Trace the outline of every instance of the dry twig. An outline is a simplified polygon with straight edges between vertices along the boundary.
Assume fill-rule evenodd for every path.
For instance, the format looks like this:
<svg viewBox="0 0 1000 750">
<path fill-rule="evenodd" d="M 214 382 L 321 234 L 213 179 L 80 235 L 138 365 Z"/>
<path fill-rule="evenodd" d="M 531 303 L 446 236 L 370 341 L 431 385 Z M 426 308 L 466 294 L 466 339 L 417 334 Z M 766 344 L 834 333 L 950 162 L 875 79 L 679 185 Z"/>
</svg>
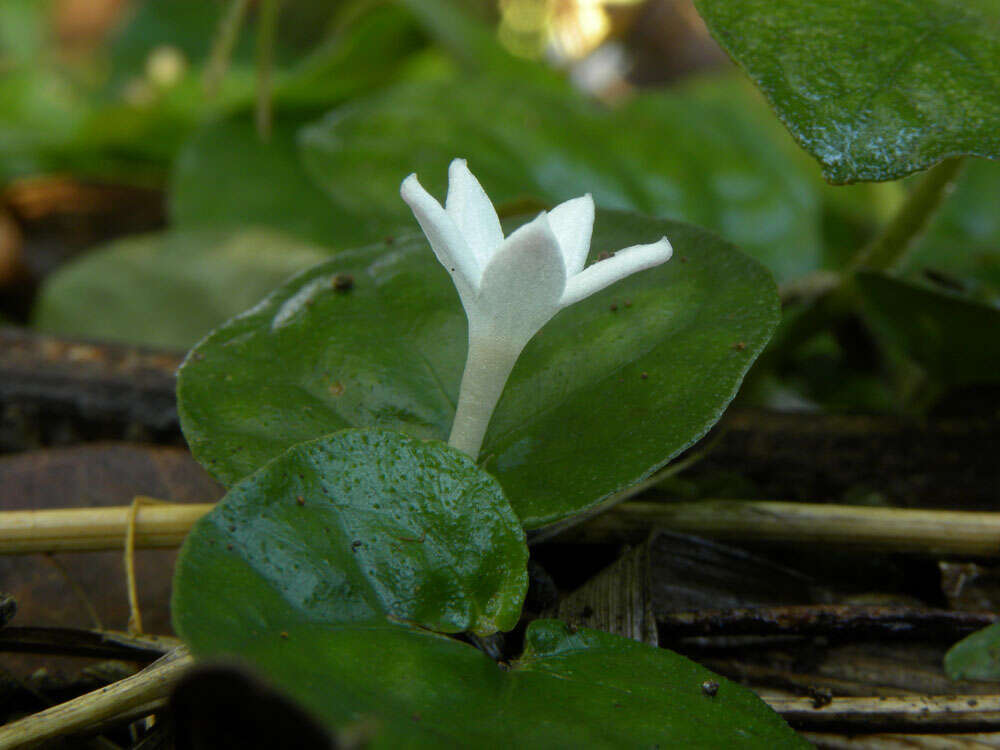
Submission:
<svg viewBox="0 0 1000 750">
<path fill-rule="evenodd" d="M 0 727 L 0 750 L 13 750 L 58 737 L 92 731 L 119 721 L 139 718 L 154 712 L 164 705 L 170 691 L 183 673 L 194 661 L 185 647 L 179 647 L 140 672 L 116 683 L 47 709 L 10 724 Z"/>
</svg>

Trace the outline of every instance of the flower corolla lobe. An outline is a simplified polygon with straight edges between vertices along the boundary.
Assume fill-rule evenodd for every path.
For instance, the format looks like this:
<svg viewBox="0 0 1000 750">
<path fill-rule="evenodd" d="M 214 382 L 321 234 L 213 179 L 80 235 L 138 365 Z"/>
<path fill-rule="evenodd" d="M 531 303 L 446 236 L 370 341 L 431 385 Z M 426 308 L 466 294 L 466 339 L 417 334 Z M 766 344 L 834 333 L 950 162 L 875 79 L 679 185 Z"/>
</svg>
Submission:
<svg viewBox="0 0 1000 750">
<path fill-rule="evenodd" d="M 567 201 L 541 214 L 505 238 L 496 211 L 481 185 L 468 169 L 465 159 L 454 159 L 449 168 L 449 187 L 444 207 L 420 185 L 414 173 L 402 182 L 401 195 L 411 208 L 439 261 L 451 274 L 468 317 L 470 340 L 489 336 L 495 345 L 516 354 L 556 312 L 635 272 L 668 261 L 673 250 L 665 237 L 654 243 L 626 248 L 585 268 L 590 247 L 595 210 L 590 194 Z"/>
</svg>

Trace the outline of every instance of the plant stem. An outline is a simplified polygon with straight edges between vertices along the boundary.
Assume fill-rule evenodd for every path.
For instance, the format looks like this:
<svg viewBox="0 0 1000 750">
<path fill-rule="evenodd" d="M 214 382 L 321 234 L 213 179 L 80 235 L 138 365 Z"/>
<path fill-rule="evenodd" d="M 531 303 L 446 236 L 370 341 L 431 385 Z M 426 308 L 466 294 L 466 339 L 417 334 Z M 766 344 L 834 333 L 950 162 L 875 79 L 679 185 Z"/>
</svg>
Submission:
<svg viewBox="0 0 1000 750">
<path fill-rule="evenodd" d="M 904 202 L 894 217 L 872 241 L 858 252 L 848 270 L 863 268 L 874 270 L 887 270 L 899 264 L 910 250 L 914 240 L 924 228 L 948 193 L 963 164 L 963 158 L 959 157 L 944 160 L 926 172 Z"/>
<path fill-rule="evenodd" d="M 261 0 L 258 21 L 257 56 L 257 90 L 256 121 L 258 134 L 264 141 L 269 139 L 272 127 L 272 90 L 273 60 L 279 0 Z"/>
<path fill-rule="evenodd" d="M 237 38 L 249 5 L 249 0 L 231 0 L 222 17 L 212 48 L 204 76 L 204 88 L 207 96 L 213 97 L 217 95 L 219 87 L 228 67 Z"/>
<path fill-rule="evenodd" d="M 829 326 L 832 318 L 846 309 L 854 309 L 857 305 L 852 288 L 854 272 L 861 269 L 888 270 L 899 265 L 911 249 L 916 239 L 947 195 L 963 164 L 963 158 L 957 157 L 940 162 L 925 173 L 893 217 L 871 241 L 857 252 L 838 279 L 835 275 L 819 273 L 805 279 L 785 285 L 782 291 L 782 302 L 802 304 L 802 309 L 798 321 L 780 343 L 772 342 L 764 356 L 766 361 L 777 363 L 785 353 L 790 352 Z"/>
<path fill-rule="evenodd" d="M 514 349 L 492 336 L 470 335 L 468 355 L 460 389 L 459 399 L 448 444 L 466 453 L 476 460 L 478 456 L 490 419 L 502 393 L 508 377 L 520 353 L 520 348 Z"/>
</svg>

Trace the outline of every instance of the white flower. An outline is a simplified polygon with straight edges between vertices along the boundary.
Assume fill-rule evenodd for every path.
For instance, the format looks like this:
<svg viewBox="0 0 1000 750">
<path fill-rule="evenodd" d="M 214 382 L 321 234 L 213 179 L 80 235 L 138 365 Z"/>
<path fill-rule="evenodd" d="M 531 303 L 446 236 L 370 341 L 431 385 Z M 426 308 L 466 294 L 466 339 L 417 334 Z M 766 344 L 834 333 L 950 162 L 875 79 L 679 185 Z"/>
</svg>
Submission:
<svg viewBox="0 0 1000 750">
<path fill-rule="evenodd" d="M 521 351 L 538 330 L 560 310 L 635 272 L 661 264 L 670 258 L 673 249 L 665 236 L 655 243 L 628 247 L 584 269 L 590 246 L 594 216 L 594 202 L 589 194 L 562 203 L 549 212 L 545 212 L 504 238 L 496 210 L 463 159 L 454 159 L 449 168 L 449 188 L 444 207 L 421 186 L 414 174 L 402 182 L 401 195 L 411 208 L 438 259 L 451 274 L 469 320 L 469 353 L 450 443 L 476 457 L 487 425 L 508 375 Z"/>
<path fill-rule="evenodd" d="M 519 350 L 556 312 L 638 271 L 655 266 L 669 259 L 673 250 L 665 237 L 653 244 L 630 247 L 616 252 L 613 256 L 584 268 L 590 246 L 595 206 L 589 194 L 565 202 L 504 237 L 495 208 L 463 159 L 454 159 L 449 167 L 449 187 L 444 209 L 420 184 L 414 174 L 402 182 L 401 194 L 414 213 L 439 261 L 450 271 L 469 319 L 470 333 L 500 337 Z"/>
</svg>

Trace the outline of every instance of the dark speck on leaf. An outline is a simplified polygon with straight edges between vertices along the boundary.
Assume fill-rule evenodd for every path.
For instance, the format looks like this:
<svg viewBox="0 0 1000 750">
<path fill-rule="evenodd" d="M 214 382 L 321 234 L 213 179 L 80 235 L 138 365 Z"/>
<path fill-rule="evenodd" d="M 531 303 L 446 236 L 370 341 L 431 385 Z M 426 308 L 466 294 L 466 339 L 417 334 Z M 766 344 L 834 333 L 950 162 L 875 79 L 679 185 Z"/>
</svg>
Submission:
<svg viewBox="0 0 1000 750">
<path fill-rule="evenodd" d="M 709 697 L 715 697 L 719 689 L 719 682 L 712 680 L 706 680 L 701 685 L 701 687 L 703 694 Z"/>
<path fill-rule="evenodd" d="M 286 640 L 290 637 L 287 631 L 283 631 L 279 634 L 281 638 Z"/>
<path fill-rule="evenodd" d="M 414 712 L 411 717 L 414 722 L 418 722 L 420 721 L 422 717 L 420 713 L 418 712 Z"/>
<path fill-rule="evenodd" d="M 625 300 L 624 305 L 626 308 L 630 308 L 632 305 L 632 301 L 630 300 Z"/>
<path fill-rule="evenodd" d="M 364 543 L 360 540 L 354 540 L 351 545 L 351 548 L 352 552 L 357 550 Z"/>
<path fill-rule="evenodd" d="M 227 544 L 226 548 L 228 551 L 232 551 L 233 549 L 233 545 L 231 544 Z"/>
<path fill-rule="evenodd" d="M 299 506 L 303 506 L 305 505 L 305 501 L 304 496 L 300 495 L 296 497 L 296 502 Z"/>
<path fill-rule="evenodd" d="M 601 261 L 607 259 L 611 257 L 609 253 L 605 252 L 600 252 L 597 257 L 597 261 Z"/>
<path fill-rule="evenodd" d="M 687 256 L 681 256 L 679 260 L 683 263 L 687 263 L 689 261 L 688 260 Z"/>
<path fill-rule="evenodd" d="M 396 239 L 392 236 L 388 236 L 384 238 L 384 243 L 390 245 L 394 244 L 395 240 Z"/>
<path fill-rule="evenodd" d="M 733 349 L 738 351 L 742 351 L 746 349 L 747 345 L 744 341 L 739 341 L 733 344 Z"/>
<path fill-rule="evenodd" d="M 646 378 L 647 380 L 649 376 L 647 372 L 643 371 L 641 374 L 641 378 L 645 380 Z"/>
<path fill-rule="evenodd" d="M 348 291 L 353 288 L 354 284 L 353 276 L 346 274 L 339 274 L 333 277 L 332 285 L 335 291 L 342 292 Z"/>
<path fill-rule="evenodd" d="M 229 526 L 229 530 L 231 533 L 235 533 L 236 531 L 236 527 L 235 525 L 231 525 Z"/>
<path fill-rule="evenodd" d="M 618 308 L 618 305 L 613 303 L 614 304 L 611 304 L 609 309 L 613 312 L 617 312 Z"/>
</svg>

